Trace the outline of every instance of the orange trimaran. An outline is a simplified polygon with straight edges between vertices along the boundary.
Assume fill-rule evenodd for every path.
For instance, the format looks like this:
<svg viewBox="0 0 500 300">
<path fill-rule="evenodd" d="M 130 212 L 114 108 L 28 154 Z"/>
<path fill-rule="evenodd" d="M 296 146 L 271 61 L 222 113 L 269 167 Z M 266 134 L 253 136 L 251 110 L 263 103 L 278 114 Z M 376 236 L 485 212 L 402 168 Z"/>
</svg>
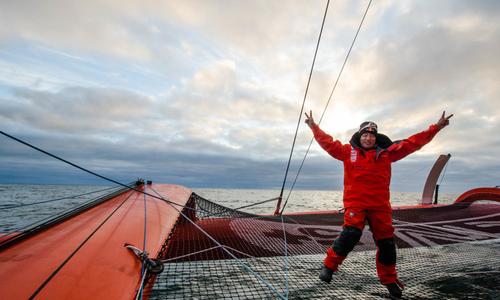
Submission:
<svg viewBox="0 0 500 300">
<path fill-rule="evenodd" d="M 266 257 L 282 255 L 273 250 L 273 242 L 279 244 L 276 239 L 283 239 L 283 235 L 270 236 L 270 228 L 283 222 L 282 216 L 257 216 L 218 206 L 209 210 L 206 206 L 200 208 L 195 199 L 200 197 L 182 186 L 139 182 L 132 189 L 125 189 L 106 198 L 98 204 L 55 222 L 49 226 L 25 232 L 5 234 L 0 242 L 0 288 L 2 299 L 130 299 L 149 296 L 157 273 L 162 270 L 142 269 L 143 258 L 156 259 L 152 262 L 169 264 L 168 259 L 176 258 L 177 261 L 236 260 L 247 257 Z M 425 221 L 434 220 L 433 225 L 448 218 L 455 220 L 454 227 L 462 226 L 464 231 L 471 230 L 470 220 L 483 220 L 483 224 L 493 224 L 493 226 L 479 226 L 473 231 L 483 230 L 483 234 L 471 239 L 478 240 L 500 238 L 497 224 L 500 220 L 500 205 L 489 203 L 472 203 L 478 200 L 500 201 L 500 190 L 496 188 L 480 188 L 463 193 L 452 205 L 434 204 L 430 202 L 436 181 L 444 164 L 441 156 L 428 178 L 422 204 L 394 208 L 395 219 L 409 221 L 403 216 L 408 215 L 418 216 L 411 223 L 426 227 Z M 296 213 L 284 215 L 289 244 L 286 255 L 320 254 L 338 233 L 334 229 L 329 235 L 324 226 L 339 227 L 342 223 L 342 213 L 337 211 Z M 302 237 L 310 238 L 321 247 L 315 247 L 308 243 L 292 242 L 291 237 L 296 236 L 301 228 L 310 228 L 315 224 L 323 225 L 322 232 L 311 230 Z M 400 237 L 396 221 L 396 240 L 400 248 L 420 246 Z M 434 233 L 434 243 L 441 245 L 456 242 L 448 238 L 438 239 Z M 140 258 L 143 249 L 148 253 Z M 226 214 L 220 215 L 225 210 Z"/>
<path fill-rule="evenodd" d="M 354 274 L 352 280 L 343 281 L 347 276 L 339 276 L 331 288 L 320 285 L 316 274 L 326 249 L 341 231 L 343 213 L 338 211 L 309 212 L 269 215 L 255 215 L 222 206 L 202 198 L 183 186 L 138 182 L 132 187 L 107 179 L 126 188 L 119 193 L 106 196 L 94 203 L 48 221 L 44 225 L 0 236 L 0 299 L 136 299 L 140 298 L 177 299 L 182 298 L 217 299 L 306 298 L 311 297 L 357 299 L 385 297 L 372 285 L 374 280 L 362 265 Z M 396 245 L 401 249 L 457 244 L 473 241 L 498 241 L 500 237 L 500 205 L 496 203 L 483 203 L 478 200 L 490 200 L 500 202 L 500 190 L 496 188 L 478 188 L 466 192 L 449 205 L 433 204 L 437 180 L 449 155 L 439 157 L 428 179 L 419 205 L 394 208 L 393 217 Z M 493 265 L 471 269 L 468 275 L 487 274 L 474 282 L 483 280 L 498 289 L 488 274 L 500 272 L 500 259 L 495 245 L 492 250 L 479 246 L 467 262 L 473 261 L 481 252 Z M 449 282 L 438 280 L 430 283 L 414 282 L 421 290 L 410 290 L 405 294 L 420 298 L 425 292 L 433 298 L 448 298 L 449 290 L 441 288 L 459 277 L 452 277 Z M 407 277 L 428 279 L 421 275 L 422 262 L 432 262 L 430 274 L 437 273 L 438 255 L 433 253 L 425 259 L 412 264 L 412 256 L 420 257 L 422 251 L 416 251 L 406 260 L 411 262 L 410 271 L 416 268 L 418 273 Z M 460 264 L 456 270 L 449 267 L 457 262 L 463 262 L 470 249 L 466 247 L 459 258 L 447 258 L 440 262 L 443 271 L 454 276 L 465 270 Z M 370 0 L 362 18 L 326 105 L 326 109 L 371 4 Z M 300 121 L 328 8 L 328 0 L 297 126 L 296 135 Z M 4 135 L 64 162 L 102 178 L 106 178 L 53 155 L 0 131 Z M 375 250 L 373 241 L 365 239 L 353 250 Z M 293 144 L 281 193 L 284 188 L 293 150 Z M 155 286 L 157 276 L 164 276 L 162 283 Z M 457 286 L 456 291 L 463 293 L 463 287 Z M 443 252 L 455 252 L 460 249 L 449 249 Z"/>
<path fill-rule="evenodd" d="M 141 192 L 128 190 L 96 206 L 60 222 L 35 234 L 10 243 L 0 250 L 0 294 L 2 299 L 132 299 L 141 282 L 141 261 L 125 245 L 134 245 L 142 249 L 144 242 L 144 214 L 147 214 L 147 232 L 145 244 L 150 255 L 156 257 L 177 220 L 179 213 L 170 205 L 148 196 L 144 197 Z M 154 186 L 156 190 L 168 196 L 169 200 L 184 207 L 192 191 L 180 186 L 163 184 Z M 143 190 L 145 185 L 137 185 L 138 190 Z M 3 242 L 15 234 L 3 237 Z M 117 211 L 109 217 L 113 210 Z"/>
</svg>

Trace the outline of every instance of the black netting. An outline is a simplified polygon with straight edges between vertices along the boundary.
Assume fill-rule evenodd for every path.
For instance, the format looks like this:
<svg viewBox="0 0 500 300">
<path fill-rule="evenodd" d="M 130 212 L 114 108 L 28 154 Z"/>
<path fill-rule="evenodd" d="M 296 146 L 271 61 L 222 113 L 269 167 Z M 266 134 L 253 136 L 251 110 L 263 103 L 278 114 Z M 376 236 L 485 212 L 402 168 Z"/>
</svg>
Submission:
<svg viewBox="0 0 500 300">
<path fill-rule="evenodd" d="M 243 211 L 232 209 L 218 204 L 209 200 L 203 198 L 195 193 L 193 193 L 189 201 L 195 205 L 194 208 L 196 208 L 196 216 L 198 219 L 215 218 L 228 218 L 251 217 L 255 217 L 256 215 L 243 212 Z"/>
<path fill-rule="evenodd" d="M 341 230 L 343 215 L 339 213 L 318 213 L 287 216 L 258 216 L 227 208 L 193 194 L 184 212 L 193 220 L 194 224 L 181 217 L 167 243 L 161 258 L 165 260 L 165 270 L 157 279 L 149 293 L 150 299 L 254 299 L 286 297 L 296 299 L 329 299 L 333 298 L 350 299 L 376 299 L 387 295 L 385 288 L 378 283 L 375 268 L 375 246 L 367 226 L 360 242 L 346 260 L 330 285 L 321 282 L 317 277 L 326 249 L 338 235 Z M 399 276 L 407 285 L 404 295 L 409 299 L 493 299 L 500 291 L 500 204 L 474 204 L 469 206 L 450 206 L 400 210 L 394 211 L 395 240 L 398 246 L 398 264 Z"/>
<path fill-rule="evenodd" d="M 404 299 L 497 299 L 500 292 L 500 241 L 496 240 L 485 244 L 464 243 L 442 246 L 399 249 L 398 262 L 399 277 L 406 285 L 404 292 Z M 166 264 L 166 270 L 158 277 L 149 299 L 251 299 L 280 298 L 266 286 L 246 271 L 234 260 L 206 260 L 171 263 Z M 374 251 L 359 251 L 350 254 L 330 284 L 323 283 L 317 278 L 323 255 L 303 255 L 288 258 L 288 287 L 290 299 L 377 299 L 386 298 L 387 292 L 383 286 L 379 284 L 375 271 Z M 285 269 L 285 257 L 280 257 L 242 259 L 281 293 L 286 295 Z"/>
</svg>

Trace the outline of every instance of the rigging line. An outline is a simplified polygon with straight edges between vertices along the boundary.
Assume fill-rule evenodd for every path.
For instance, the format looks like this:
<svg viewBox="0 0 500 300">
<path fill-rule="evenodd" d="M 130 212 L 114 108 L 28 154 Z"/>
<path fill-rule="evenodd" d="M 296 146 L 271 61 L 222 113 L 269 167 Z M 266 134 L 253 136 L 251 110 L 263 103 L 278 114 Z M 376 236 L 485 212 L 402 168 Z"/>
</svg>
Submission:
<svg viewBox="0 0 500 300">
<path fill-rule="evenodd" d="M 78 247 L 59 265 L 57 269 L 53 271 L 51 275 L 41 284 L 29 298 L 30 300 L 35 298 L 42 290 L 52 279 L 69 261 L 73 257 L 90 239 L 115 213 L 131 196 L 133 194 L 131 193 L 104 219 L 84 241 L 82 241 Z"/>
<path fill-rule="evenodd" d="M 311 238 L 311 239 L 318 247 L 320 251 L 320 252 L 324 252 L 324 249 L 322 245 L 310 234 L 308 230 L 304 230 L 307 236 Z M 298 222 L 289 216 L 287 216 L 282 214 L 280 215 L 298 225 L 304 225 L 299 223 Z"/>
<path fill-rule="evenodd" d="M 112 179 L 96 173 L 87 169 L 77 165 L 67 160 L 50 153 L 42 149 L 37 147 L 17 138 L 2 131 L 0 131 L 0 135 L 1 134 L 14 140 L 36 150 L 54 158 L 72 166 L 79 169 L 83 171 L 91 174 L 105 180 L 135 191 L 141 193 L 143 193 L 154 198 L 165 201 L 170 202 L 170 204 L 179 206 L 184 208 L 184 206 L 179 204 L 162 199 L 157 196 L 150 194 L 135 188 Z M 191 208 L 186 207 L 186 209 L 195 210 Z"/>
<path fill-rule="evenodd" d="M 142 299 L 143 285 L 144 287 L 147 272 L 143 272 L 145 273 L 143 274 L 141 280 L 141 284 L 140 289 L 136 296 L 135 300 L 137 300 Z"/>
<path fill-rule="evenodd" d="M 257 205 L 266 203 L 278 200 L 279 198 L 280 197 L 276 197 L 271 199 L 266 200 L 251 204 L 243 206 L 238 207 L 233 209 L 234 210 L 241 210 L 241 209 L 250 207 L 255 206 Z"/>
<path fill-rule="evenodd" d="M 235 208 L 229 208 L 230 210 L 237 211 L 246 208 L 255 206 L 266 203 L 278 200 L 279 198 L 280 197 L 275 197 L 277 198 L 274 198 L 247 205 Z M 225 211 L 223 211 L 221 212 L 210 213 L 206 216 L 204 217 L 209 217 L 225 213 Z"/>
<path fill-rule="evenodd" d="M 213 237 L 197 224 L 176 207 L 172 206 L 172 208 L 178 212 L 186 221 L 190 222 L 193 226 L 199 230 L 214 243 L 220 247 L 223 251 L 234 259 L 235 259 L 237 263 L 241 266 L 249 273 L 253 275 L 279 297 L 286 300 L 286 298 L 279 292 L 268 282 L 258 273 L 256 272 L 246 264 L 239 259 L 231 252 Z M 166 200 L 162 195 L 155 190 L 156 189 L 151 188 L 152 191 L 159 195 L 161 199 Z M 171 202 L 166 202 L 169 203 Z"/>
<path fill-rule="evenodd" d="M 144 198 L 143 197 L 144 203 L 144 233 L 143 248 L 143 252 L 146 252 L 146 248 L 147 234 L 147 207 L 146 194 L 143 194 Z M 144 189 L 146 190 L 146 185 Z"/>
<path fill-rule="evenodd" d="M 283 219 L 283 215 L 281 213 L 281 216 L 280 214 L 283 231 L 284 241 L 284 248 L 285 272 L 285 296 L 287 300 L 289 295 L 288 270 L 288 255 L 287 240 L 286 235 L 285 224 Z"/>
<path fill-rule="evenodd" d="M 310 231 L 305 230 L 305 234 L 315 243 L 321 253 L 324 251 L 323 246 L 308 232 Z M 242 208 L 243 208 L 256 205 L 263 203 L 264 203 L 277 200 L 279 198 L 274 198 L 267 200 L 263 201 L 249 205 L 236 208 L 230 210 L 238 211 Z M 286 215 L 280 215 L 284 218 L 298 225 L 302 225 L 295 220 L 291 217 Z M 226 212 L 217 212 L 215 213 L 210 213 L 205 216 L 206 217 L 211 217 L 216 215 L 220 215 Z M 198 208 L 208 212 L 209 211 L 205 210 L 200 207 L 198 207 Z M 232 249 L 236 252 L 238 250 Z M 223 246 L 227 248 L 229 247 L 227 246 Z M 259 216 L 253 216 L 256 217 L 261 217 Z"/>
<path fill-rule="evenodd" d="M 300 111 L 295 133 L 290 153 L 281 190 L 279 198 L 274 214 L 277 215 L 279 212 L 284 190 L 289 169 L 296 141 L 304 107 L 313 71 L 317 55 L 325 22 L 329 6 L 330 0 L 328 0 L 326 6 L 318 39 L 310 71 L 303 99 L 302 106 Z"/>
<path fill-rule="evenodd" d="M 335 82 L 328 99 L 324 109 L 318 123 L 318 125 L 322 123 L 323 118 L 330 103 L 334 92 L 339 82 L 344 69 L 346 65 L 351 52 L 356 41 L 363 24 L 372 2 L 372 0 L 369 0 L 369 3 L 368 3 L 362 18 L 352 42 L 345 58 L 341 68 Z M 282 210 L 281 210 L 280 214 L 282 214 L 287 203 L 289 199 L 291 193 L 303 166 L 305 160 L 310 150 L 314 137 L 312 137 L 307 150 L 302 161 L 300 166 L 298 170 L 291 189 L 290 190 Z"/>
<path fill-rule="evenodd" d="M 141 261 L 142 264 L 141 269 L 141 278 L 142 276 L 141 284 L 139 290 L 137 294 L 137 298 L 135 299 L 142 299 L 143 295 L 143 290 L 145 282 L 146 274 L 146 264 L 145 259 L 146 261 L 146 256 L 143 256 L 142 260 Z M 147 253 L 146 250 L 147 230 L 147 209 L 146 198 L 146 194 L 143 194 L 144 208 L 144 224 L 143 253 Z M 146 190 L 147 186 L 144 186 L 144 190 Z"/>
<path fill-rule="evenodd" d="M 0 207 L 0 210 L 4 210 L 14 208 L 22 207 L 40 204 L 52 202 L 67 199 L 75 198 L 95 193 L 101 192 L 112 189 L 119 188 L 117 187 L 108 187 L 108 188 L 95 191 L 93 191 L 81 194 L 68 196 L 66 197 L 59 198 L 48 200 L 32 203 L 16 205 L 7 206 L 3 207 Z"/>
<path fill-rule="evenodd" d="M 189 253 L 184 255 L 182 255 L 175 257 L 161 260 L 162 263 L 166 263 L 177 260 L 187 257 L 211 251 L 212 250 L 220 248 L 225 246 L 215 246 L 210 248 L 194 252 Z"/>
<path fill-rule="evenodd" d="M 184 258 L 198 254 L 204 253 L 223 247 L 246 256 L 250 258 L 255 259 L 256 257 L 244 252 L 238 250 L 234 248 L 230 247 L 226 245 L 222 245 L 220 246 L 216 246 L 202 250 L 175 257 L 166 259 L 160 260 L 161 262 L 166 263 Z"/>
</svg>

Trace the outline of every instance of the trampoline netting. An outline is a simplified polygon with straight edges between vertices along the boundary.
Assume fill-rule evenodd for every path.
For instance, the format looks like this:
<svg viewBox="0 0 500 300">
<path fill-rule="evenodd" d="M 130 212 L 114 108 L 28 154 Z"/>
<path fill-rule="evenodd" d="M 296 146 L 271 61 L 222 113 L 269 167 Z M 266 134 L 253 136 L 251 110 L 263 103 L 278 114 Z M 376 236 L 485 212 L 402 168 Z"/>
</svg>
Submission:
<svg viewBox="0 0 500 300">
<path fill-rule="evenodd" d="M 376 299 L 387 295 L 386 288 L 379 284 L 375 269 L 375 245 L 367 226 L 361 240 L 335 275 L 331 284 L 322 283 L 317 276 L 326 250 L 341 231 L 343 213 L 331 212 L 276 216 L 254 215 L 222 206 L 201 197 L 193 193 L 190 199 L 158 258 L 164 260 L 165 268 L 162 274 L 150 278 L 146 294 L 152 299 L 260 299 L 264 298 L 303 299 L 319 298 L 360 299 Z M 494 299 L 500 290 L 500 205 L 493 203 L 475 203 L 471 205 L 461 205 L 395 210 L 393 214 L 396 241 L 398 248 L 398 270 L 400 279 L 407 284 L 403 295 L 409 299 L 433 299 L 437 298 L 458 299 Z"/>
</svg>

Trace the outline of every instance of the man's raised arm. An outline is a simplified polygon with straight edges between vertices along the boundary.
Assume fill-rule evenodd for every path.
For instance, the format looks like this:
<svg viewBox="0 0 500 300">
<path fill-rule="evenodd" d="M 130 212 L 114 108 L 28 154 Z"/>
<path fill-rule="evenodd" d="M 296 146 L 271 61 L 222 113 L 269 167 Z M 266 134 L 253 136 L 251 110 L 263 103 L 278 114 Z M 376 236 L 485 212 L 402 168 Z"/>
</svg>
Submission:
<svg viewBox="0 0 500 300">
<path fill-rule="evenodd" d="M 346 151 L 343 149 L 350 146 L 344 145 L 339 141 L 334 139 L 319 128 L 319 127 L 315 122 L 312 115 L 312 109 L 309 115 L 305 112 L 306 118 L 305 123 L 310 127 L 313 132 L 314 137 L 320 146 L 328 153 L 333 157 L 339 160 L 343 161 L 346 156 Z"/>
<path fill-rule="evenodd" d="M 449 119 L 454 115 L 452 114 L 445 118 L 445 111 L 443 111 L 442 115 L 436 124 L 430 125 L 428 129 L 417 134 L 413 135 L 406 139 L 394 144 L 388 148 L 390 158 L 393 163 L 420 149 L 426 144 L 430 142 L 433 138 L 440 130 L 449 125 Z"/>
</svg>

